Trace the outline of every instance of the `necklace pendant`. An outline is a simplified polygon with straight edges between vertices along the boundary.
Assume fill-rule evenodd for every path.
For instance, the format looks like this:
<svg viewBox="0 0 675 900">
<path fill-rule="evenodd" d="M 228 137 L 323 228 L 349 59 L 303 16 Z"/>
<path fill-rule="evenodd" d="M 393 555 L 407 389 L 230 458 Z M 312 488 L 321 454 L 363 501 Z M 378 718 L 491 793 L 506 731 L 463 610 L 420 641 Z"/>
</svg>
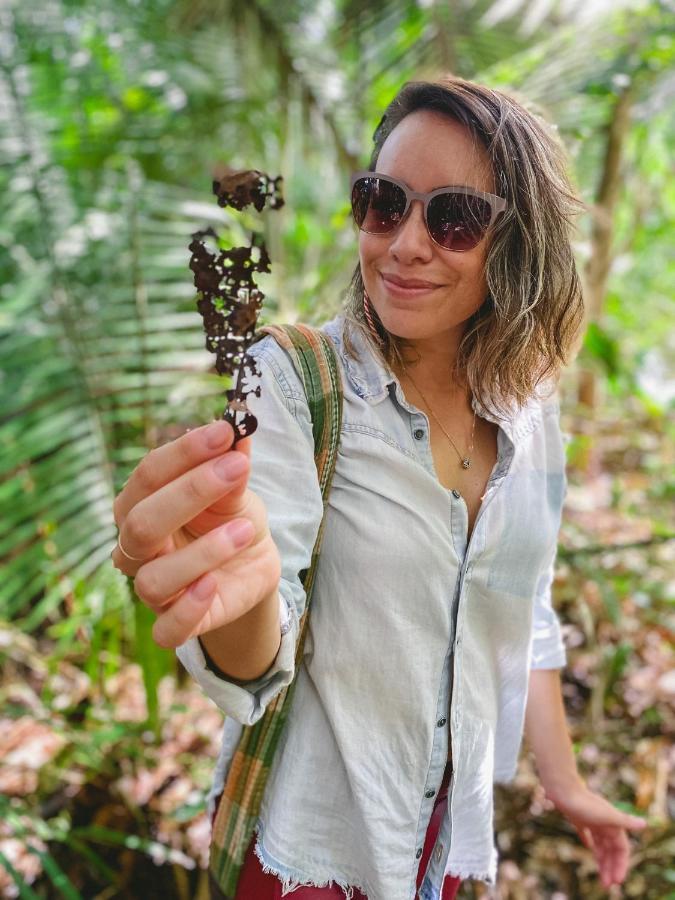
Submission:
<svg viewBox="0 0 675 900">
<path fill-rule="evenodd" d="M 468 469 L 470 467 L 471 463 L 469 458 L 467 457 L 468 458 L 463 458 L 461 464 L 464 469 Z"/>
</svg>

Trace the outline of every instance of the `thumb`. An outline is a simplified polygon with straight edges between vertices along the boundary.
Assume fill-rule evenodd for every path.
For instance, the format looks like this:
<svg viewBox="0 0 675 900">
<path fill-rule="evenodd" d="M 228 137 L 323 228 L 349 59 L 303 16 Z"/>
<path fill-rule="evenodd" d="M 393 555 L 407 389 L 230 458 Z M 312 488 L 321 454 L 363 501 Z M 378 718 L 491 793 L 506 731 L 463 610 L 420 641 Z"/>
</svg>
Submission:
<svg viewBox="0 0 675 900">
<path fill-rule="evenodd" d="M 641 817 L 631 815 L 627 814 L 623 814 L 623 827 L 630 830 L 644 830 L 648 824 L 647 820 Z"/>
<path fill-rule="evenodd" d="M 642 830 L 648 825 L 647 820 L 641 817 L 625 813 L 620 810 L 616 807 L 610 804 L 611 814 L 605 818 L 609 819 L 606 824 L 623 828 L 630 830 Z"/>
<path fill-rule="evenodd" d="M 575 808 L 571 815 L 572 820 L 580 820 L 585 826 L 594 827 L 614 827 L 632 830 L 643 830 L 648 824 L 645 819 L 624 812 L 600 795 L 591 792 L 581 806 Z"/>
</svg>

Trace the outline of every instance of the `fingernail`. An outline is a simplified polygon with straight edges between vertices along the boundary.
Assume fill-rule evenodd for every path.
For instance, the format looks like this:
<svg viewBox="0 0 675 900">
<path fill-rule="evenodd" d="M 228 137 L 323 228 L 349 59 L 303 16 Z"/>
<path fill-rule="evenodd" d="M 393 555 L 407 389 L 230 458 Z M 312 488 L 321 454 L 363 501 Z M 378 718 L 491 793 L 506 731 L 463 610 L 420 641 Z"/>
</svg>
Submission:
<svg viewBox="0 0 675 900">
<path fill-rule="evenodd" d="M 246 457 L 241 453 L 234 451 L 217 461 L 214 465 L 214 470 L 219 477 L 226 481 L 232 481 L 239 477 L 247 469 L 248 461 Z"/>
<path fill-rule="evenodd" d="M 254 528 L 250 520 L 240 519 L 227 524 L 226 529 L 228 536 L 232 541 L 237 549 L 242 547 L 249 543 L 254 533 Z"/>
<path fill-rule="evenodd" d="M 209 448 L 213 449 L 226 443 L 231 434 L 231 426 L 226 422 L 219 420 L 209 425 L 205 430 L 206 443 Z"/>
</svg>

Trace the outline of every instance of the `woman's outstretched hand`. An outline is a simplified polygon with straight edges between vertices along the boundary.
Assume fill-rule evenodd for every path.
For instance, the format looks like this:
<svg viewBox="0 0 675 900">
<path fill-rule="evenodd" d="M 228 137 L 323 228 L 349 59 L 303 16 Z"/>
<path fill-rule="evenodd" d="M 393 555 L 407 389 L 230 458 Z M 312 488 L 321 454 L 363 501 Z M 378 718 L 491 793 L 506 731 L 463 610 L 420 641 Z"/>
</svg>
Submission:
<svg viewBox="0 0 675 900">
<path fill-rule="evenodd" d="M 562 796 L 548 796 L 556 807 L 574 826 L 585 846 L 593 852 L 597 864 L 602 885 L 607 889 L 613 884 L 622 884 L 630 868 L 630 848 L 627 831 L 642 831 L 647 825 L 646 820 L 622 812 L 598 794 L 591 791 L 580 778 L 573 788 L 567 788 Z"/>
<path fill-rule="evenodd" d="M 234 432 L 229 423 L 218 421 L 196 429 L 148 453 L 138 465 L 115 500 L 113 511 L 125 556 L 117 545 L 112 553 L 113 565 L 133 578 L 137 595 L 158 617 L 153 627 L 153 638 L 162 647 L 176 647 L 193 637 L 232 623 L 273 592 L 280 581 L 281 560 L 269 530 L 267 512 L 263 501 L 247 487 L 250 465 L 251 437 L 241 440 L 233 451 Z"/>
</svg>

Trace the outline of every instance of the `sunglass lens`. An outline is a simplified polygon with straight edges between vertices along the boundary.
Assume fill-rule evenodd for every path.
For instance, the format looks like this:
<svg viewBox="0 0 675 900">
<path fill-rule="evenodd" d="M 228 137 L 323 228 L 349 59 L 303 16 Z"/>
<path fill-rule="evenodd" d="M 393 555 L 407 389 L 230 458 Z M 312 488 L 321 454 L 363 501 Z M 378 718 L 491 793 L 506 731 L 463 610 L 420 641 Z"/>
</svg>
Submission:
<svg viewBox="0 0 675 900">
<path fill-rule="evenodd" d="M 354 218 L 359 228 L 368 233 L 375 234 L 381 234 L 389 232 L 400 223 L 405 209 L 406 199 L 404 192 L 395 184 L 377 177 L 365 177 L 357 180 L 353 186 L 351 199 Z"/>
<path fill-rule="evenodd" d="M 430 201 L 427 212 L 428 226 L 432 237 L 438 244 L 446 249 L 461 251 L 473 249 L 482 239 L 490 223 L 491 211 L 489 203 L 481 198 L 456 192 L 437 195 Z"/>
</svg>

